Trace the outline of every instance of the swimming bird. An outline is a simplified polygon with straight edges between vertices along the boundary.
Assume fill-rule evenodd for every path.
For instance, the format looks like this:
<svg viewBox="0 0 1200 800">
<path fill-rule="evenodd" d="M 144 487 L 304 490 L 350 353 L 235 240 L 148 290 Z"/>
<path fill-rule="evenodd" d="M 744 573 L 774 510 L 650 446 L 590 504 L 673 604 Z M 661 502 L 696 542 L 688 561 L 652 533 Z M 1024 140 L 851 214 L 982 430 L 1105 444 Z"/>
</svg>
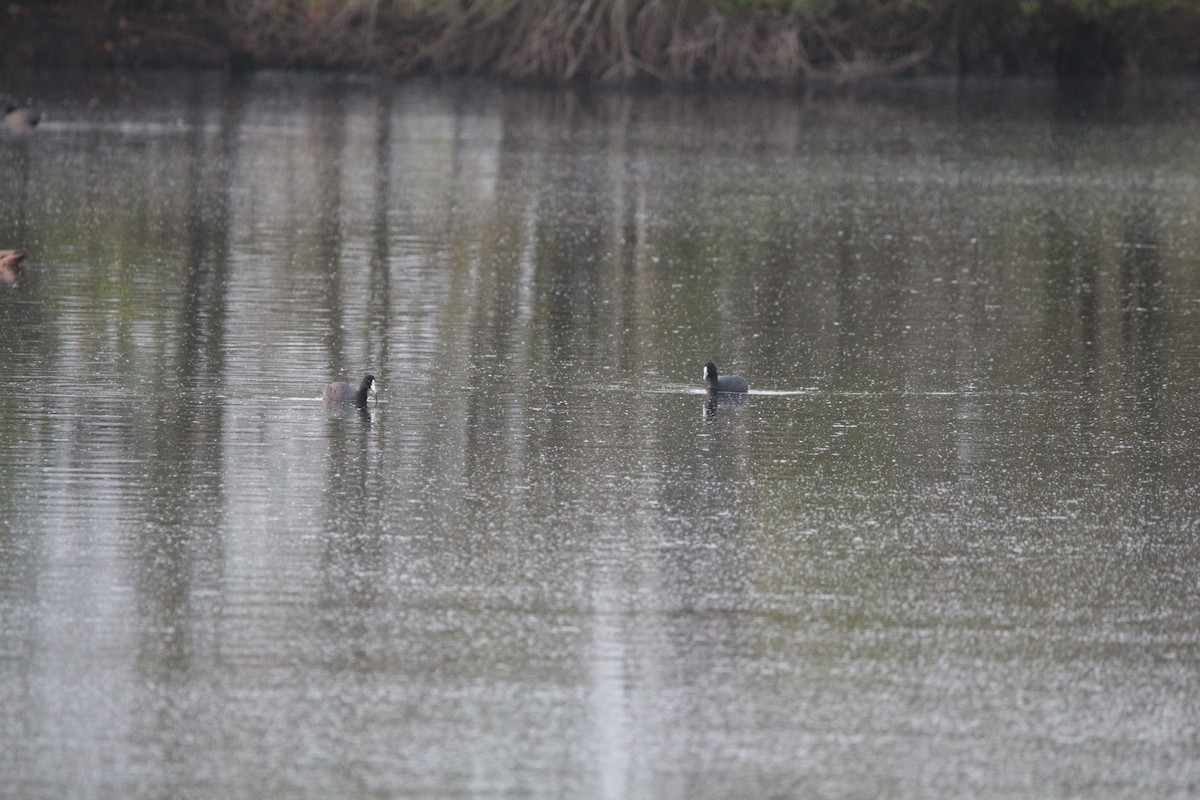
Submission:
<svg viewBox="0 0 1200 800">
<path fill-rule="evenodd" d="M 40 122 L 40 114 L 26 107 L 20 107 L 8 101 L 6 105 L 4 123 L 6 128 L 13 134 L 27 134 Z"/>
<path fill-rule="evenodd" d="M 16 250 L 0 250 L 0 281 L 11 284 L 15 284 L 21 278 L 22 274 L 21 262 L 25 259 L 25 255 L 23 252 Z"/>
<path fill-rule="evenodd" d="M 377 396 L 375 376 L 367 374 L 363 379 L 360 385 L 356 387 L 351 384 L 340 382 L 335 382 L 327 385 L 323 393 L 323 401 L 326 409 L 339 405 L 351 404 L 362 408 L 366 408 L 368 396 L 373 395 Z"/>
<path fill-rule="evenodd" d="M 745 379 L 738 375 L 724 376 L 718 376 L 717 366 L 710 360 L 704 367 L 704 377 L 710 393 L 747 393 L 749 388 Z"/>
</svg>

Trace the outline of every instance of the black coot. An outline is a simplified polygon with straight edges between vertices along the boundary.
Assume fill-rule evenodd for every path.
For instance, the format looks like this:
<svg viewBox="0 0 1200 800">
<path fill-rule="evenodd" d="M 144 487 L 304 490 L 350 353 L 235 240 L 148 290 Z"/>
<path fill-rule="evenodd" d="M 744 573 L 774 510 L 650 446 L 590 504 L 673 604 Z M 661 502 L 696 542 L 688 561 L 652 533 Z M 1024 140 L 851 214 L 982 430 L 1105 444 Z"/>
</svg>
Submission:
<svg viewBox="0 0 1200 800">
<path fill-rule="evenodd" d="M 748 384 L 745 379 L 737 375 L 719 376 L 715 364 L 711 360 L 704 366 L 704 377 L 710 393 L 748 393 Z"/>
</svg>

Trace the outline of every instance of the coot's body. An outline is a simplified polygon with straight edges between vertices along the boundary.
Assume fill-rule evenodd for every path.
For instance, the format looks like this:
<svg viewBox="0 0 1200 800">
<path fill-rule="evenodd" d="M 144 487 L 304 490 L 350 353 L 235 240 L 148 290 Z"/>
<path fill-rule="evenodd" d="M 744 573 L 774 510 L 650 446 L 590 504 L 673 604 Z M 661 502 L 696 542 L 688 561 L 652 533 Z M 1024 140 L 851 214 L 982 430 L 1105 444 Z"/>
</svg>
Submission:
<svg viewBox="0 0 1200 800">
<path fill-rule="evenodd" d="M 369 395 L 375 393 L 375 379 L 373 375 L 368 374 L 363 379 L 360 385 L 356 387 L 351 384 L 338 382 L 328 384 L 323 393 L 323 401 L 326 408 L 342 405 L 352 405 L 365 408 Z"/>
</svg>

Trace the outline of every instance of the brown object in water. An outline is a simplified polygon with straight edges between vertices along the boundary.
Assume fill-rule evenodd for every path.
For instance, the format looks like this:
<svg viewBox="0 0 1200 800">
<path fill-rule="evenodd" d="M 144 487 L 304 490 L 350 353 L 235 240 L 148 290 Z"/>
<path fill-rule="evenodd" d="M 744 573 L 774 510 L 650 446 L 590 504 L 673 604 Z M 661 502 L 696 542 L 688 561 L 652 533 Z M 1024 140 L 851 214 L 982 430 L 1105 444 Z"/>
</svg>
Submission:
<svg viewBox="0 0 1200 800">
<path fill-rule="evenodd" d="M 32 131 L 37 125 L 40 120 L 40 114 L 28 108 L 18 107 L 10 103 L 6 105 L 4 124 L 11 133 L 18 134 L 26 134 Z"/>
<path fill-rule="evenodd" d="M 15 284 L 19 280 L 22 275 L 21 263 L 24 259 L 25 255 L 22 251 L 14 250 L 0 250 L 0 281 L 11 284 Z"/>
</svg>

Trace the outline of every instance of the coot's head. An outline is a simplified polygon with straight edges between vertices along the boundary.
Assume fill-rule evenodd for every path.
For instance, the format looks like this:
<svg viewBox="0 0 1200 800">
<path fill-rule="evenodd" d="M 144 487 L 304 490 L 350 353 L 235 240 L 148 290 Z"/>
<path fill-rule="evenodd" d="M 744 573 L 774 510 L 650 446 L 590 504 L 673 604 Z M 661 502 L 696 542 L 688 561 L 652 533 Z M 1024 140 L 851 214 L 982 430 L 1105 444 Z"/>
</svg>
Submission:
<svg viewBox="0 0 1200 800">
<path fill-rule="evenodd" d="M 378 397 L 377 390 L 377 381 L 373 375 L 367 373 L 362 380 L 358 388 L 353 392 L 353 403 L 358 406 L 362 407 L 366 407 L 369 397 L 372 396 Z"/>
</svg>

